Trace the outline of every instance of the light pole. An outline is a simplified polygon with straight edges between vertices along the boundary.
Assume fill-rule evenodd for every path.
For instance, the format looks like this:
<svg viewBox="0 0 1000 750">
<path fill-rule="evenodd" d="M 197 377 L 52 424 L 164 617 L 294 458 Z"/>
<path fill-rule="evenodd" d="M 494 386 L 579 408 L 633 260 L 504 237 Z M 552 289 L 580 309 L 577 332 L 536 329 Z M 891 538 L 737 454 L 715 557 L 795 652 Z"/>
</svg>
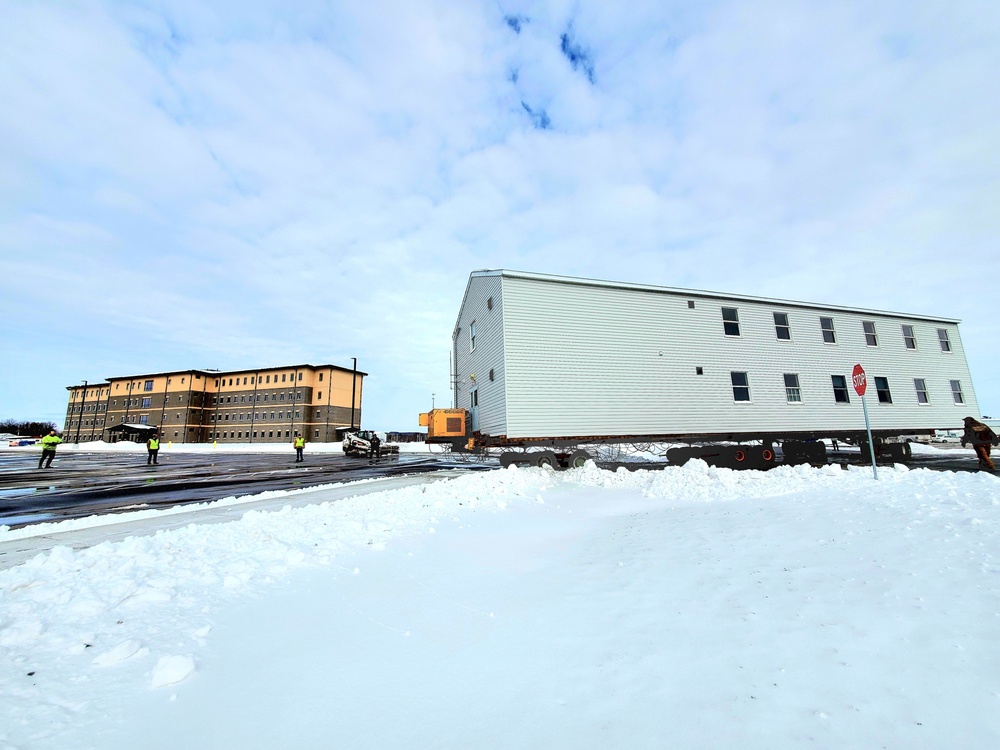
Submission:
<svg viewBox="0 0 1000 750">
<path fill-rule="evenodd" d="M 357 364 L 356 366 L 357 359 L 355 356 L 353 359 L 352 378 L 352 391 L 351 414 L 351 429 L 353 430 L 355 426 L 355 392 L 356 386 Z"/>
<path fill-rule="evenodd" d="M 79 439 L 81 424 L 83 420 L 83 414 L 85 409 L 88 381 L 84 379 L 83 384 L 83 399 L 81 406 L 79 418 L 77 421 L 77 427 L 75 439 L 75 444 L 79 444 Z"/>
</svg>

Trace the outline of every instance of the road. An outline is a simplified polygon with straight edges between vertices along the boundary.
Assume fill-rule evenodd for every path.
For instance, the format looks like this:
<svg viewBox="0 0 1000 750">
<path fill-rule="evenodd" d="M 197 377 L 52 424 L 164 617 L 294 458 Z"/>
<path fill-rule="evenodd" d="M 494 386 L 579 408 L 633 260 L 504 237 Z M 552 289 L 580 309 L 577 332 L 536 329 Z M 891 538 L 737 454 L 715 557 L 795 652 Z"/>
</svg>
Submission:
<svg viewBox="0 0 1000 750">
<path fill-rule="evenodd" d="M 285 453 L 161 453 L 159 466 L 146 466 L 144 453 L 61 452 L 50 469 L 37 470 L 38 455 L 33 452 L 0 452 L 0 523 L 15 528 L 29 524 L 132 510 L 138 507 L 168 507 L 180 504 L 201 503 L 232 496 L 310 487 L 319 485 L 449 470 L 496 468 L 496 461 L 481 462 L 472 458 L 443 453 L 403 453 L 370 465 L 366 459 L 349 458 L 337 453 L 313 453 L 301 464 Z M 971 450 L 914 455 L 910 467 L 957 471 L 977 471 L 977 462 Z M 830 462 L 858 464 L 868 463 L 855 448 L 830 453 Z M 601 464 L 605 468 L 662 468 L 667 464 Z"/>
<path fill-rule="evenodd" d="M 314 453 L 303 463 L 295 463 L 294 458 L 284 454 L 256 453 L 161 453 L 159 465 L 146 466 L 144 453 L 60 452 L 51 468 L 38 470 L 36 453 L 0 452 L 0 523 L 12 528 L 44 521 L 57 521 L 104 513 L 120 512 L 143 507 L 166 507 L 276 490 L 300 489 L 319 485 L 455 469 L 489 468 L 491 464 L 459 460 L 447 454 L 416 453 L 385 457 L 372 466 L 366 459 L 350 458 L 334 453 Z"/>
</svg>

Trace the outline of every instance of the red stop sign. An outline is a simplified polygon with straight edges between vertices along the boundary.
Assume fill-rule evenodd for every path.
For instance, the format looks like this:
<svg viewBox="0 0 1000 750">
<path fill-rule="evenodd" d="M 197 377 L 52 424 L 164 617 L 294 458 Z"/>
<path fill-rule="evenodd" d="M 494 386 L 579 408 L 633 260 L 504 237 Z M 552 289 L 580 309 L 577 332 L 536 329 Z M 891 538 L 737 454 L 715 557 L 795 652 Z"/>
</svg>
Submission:
<svg viewBox="0 0 1000 750">
<path fill-rule="evenodd" d="M 862 397 L 865 395 L 867 384 L 866 373 L 860 364 L 856 364 L 853 369 L 852 374 L 852 379 L 854 388 L 857 394 Z"/>
</svg>

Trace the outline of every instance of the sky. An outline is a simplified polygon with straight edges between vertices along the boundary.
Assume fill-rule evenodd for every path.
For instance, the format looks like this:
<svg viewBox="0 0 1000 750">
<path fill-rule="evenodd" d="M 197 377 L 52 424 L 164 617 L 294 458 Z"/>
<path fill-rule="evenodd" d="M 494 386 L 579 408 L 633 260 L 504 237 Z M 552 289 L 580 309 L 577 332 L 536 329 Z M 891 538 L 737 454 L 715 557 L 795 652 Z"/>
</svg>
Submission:
<svg viewBox="0 0 1000 750">
<path fill-rule="evenodd" d="M 410 486 L 384 491 L 374 482 L 317 487 L 166 510 L 156 509 L 12 529 L 0 526 L 0 549 L 46 538 L 50 549 L 0 572 L 0 748 L 127 750 L 321 748 L 748 748 L 996 748 L 1000 742 L 1000 576 L 1000 481 L 992 474 L 883 467 L 876 482 L 869 467 L 780 467 L 767 472 L 715 469 L 695 460 L 663 471 L 506 469 L 436 481 L 424 474 Z M 204 523 L 207 514 L 240 506 L 228 523 Z"/>
<path fill-rule="evenodd" d="M 996 281 L 1000 276 L 1000 99 L 991 93 L 1000 61 L 1000 5 L 994 2 L 637 2 L 633 3 L 410 0 L 403 2 L 0 2 L 0 353 L 0 418 L 64 421 L 68 386 L 125 375 L 194 368 L 228 370 L 305 363 L 357 366 L 366 373 L 363 427 L 416 430 L 418 412 L 451 404 L 448 373 L 451 335 L 470 271 L 496 267 L 958 318 L 980 407 L 990 417 L 1000 411 Z"/>
</svg>

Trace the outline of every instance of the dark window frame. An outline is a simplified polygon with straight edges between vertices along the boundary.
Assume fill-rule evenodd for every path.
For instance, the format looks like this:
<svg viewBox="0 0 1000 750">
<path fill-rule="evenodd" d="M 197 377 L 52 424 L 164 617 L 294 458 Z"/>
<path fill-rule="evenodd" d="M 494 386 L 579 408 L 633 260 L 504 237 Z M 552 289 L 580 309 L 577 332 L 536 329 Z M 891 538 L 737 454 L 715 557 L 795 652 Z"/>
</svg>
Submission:
<svg viewBox="0 0 1000 750">
<path fill-rule="evenodd" d="M 833 317 L 820 317 L 820 327 L 824 343 L 833 344 L 837 343 L 836 338 L 835 323 Z"/>
<path fill-rule="evenodd" d="M 888 404 L 892 404 L 891 390 L 889 386 L 887 377 L 876 376 L 873 378 L 879 403 Z"/>
<path fill-rule="evenodd" d="M 791 339 L 790 322 L 787 313 L 781 312 L 773 312 L 773 316 L 775 327 L 776 338 L 779 340 L 785 340 L 790 341 Z M 782 323 L 779 318 L 783 319 Z"/>
<path fill-rule="evenodd" d="M 846 376 L 842 375 L 831 375 L 831 379 L 833 390 L 835 403 L 841 403 L 850 404 L 850 398 L 848 388 L 848 380 Z"/>
<path fill-rule="evenodd" d="M 724 331 L 724 335 L 732 337 L 741 337 L 740 329 L 739 312 L 738 308 L 734 307 L 722 307 L 721 309 Z"/>
<path fill-rule="evenodd" d="M 745 371 L 731 371 L 731 383 L 733 391 L 734 402 L 739 403 L 752 403 L 751 393 L 748 373 Z"/>
<path fill-rule="evenodd" d="M 786 402 L 792 404 L 799 404 L 803 403 L 800 381 L 797 373 L 784 373 L 783 377 L 786 395 Z"/>
</svg>

